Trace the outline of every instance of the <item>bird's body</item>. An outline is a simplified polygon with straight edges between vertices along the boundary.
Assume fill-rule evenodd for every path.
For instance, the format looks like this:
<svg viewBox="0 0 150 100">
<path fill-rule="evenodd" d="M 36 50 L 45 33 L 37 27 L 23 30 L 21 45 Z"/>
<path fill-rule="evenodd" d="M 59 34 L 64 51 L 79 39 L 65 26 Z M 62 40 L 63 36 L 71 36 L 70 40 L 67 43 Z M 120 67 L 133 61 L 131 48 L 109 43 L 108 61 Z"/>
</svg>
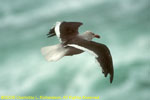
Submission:
<svg viewBox="0 0 150 100">
<path fill-rule="evenodd" d="M 65 47 L 69 50 L 68 51 L 65 56 L 70 56 L 82 53 L 85 51 L 72 47 Z M 90 34 L 89 35 L 90 31 L 86 31 L 86 32 L 80 35 L 77 35 L 72 41 L 74 40 L 75 41 L 74 39 L 84 39 L 88 41 L 90 41 L 94 38 L 91 36 L 89 36 Z"/>
<path fill-rule="evenodd" d="M 67 46 L 69 47 L 64 47 L 66 46 L 62 43 L 59 44 L 51 46 L 43 47 L 42 50 L 42 54 L 45 55 L 46 55 L 46 59 L 49 61 L 56 61 L 60 59 L 65 56 L 71 56 L 85 52 L 84 51 L 73 47 Z M 90 35 L 90 31 L 87 31 L 82 34 L 81 35 L 79 34 L 72 39 L 73 42 L 75 39 L 84 39 L 88 41 L 90 41 L 94 38 L 91 36 Z M 45 53 L 46 50 L 49 50 L 49 55 L 47 52 Z M 48 55 L 50 56 L 47 56 Z"/>
<path fill-rule="evenodd" d="M 79 54 L 85 51 L 90 53 L 94 55 L 96 59 L 100 64 L 100 65 L 102 68 L 102 70 L 106 78 L 107 74 L 110 74 L 110 82 L 112 82 L 113 78 L 113 64 L 111 55 L 109 49 L 104 44 L 98 43 L 92 41 L 93 38 L 100 38 L 100 36 L 93 33 L 94 32 L 87 31 L 80 35 L 78 31 L 79 26 L 80 26 L 83 24 L 79 22 L 58 22 L 50 31 L 48 35 L 48 37 L 55 36 L 55 34 L 58 38 L 60 42 L 61 43 L 56 45 L 44 47 L 40 50 L 42 50 L 42 53 L 48 61 L 56 61 L 60 59 L 65 56 L 70 56 L 74 55 Z"/>
</svg>

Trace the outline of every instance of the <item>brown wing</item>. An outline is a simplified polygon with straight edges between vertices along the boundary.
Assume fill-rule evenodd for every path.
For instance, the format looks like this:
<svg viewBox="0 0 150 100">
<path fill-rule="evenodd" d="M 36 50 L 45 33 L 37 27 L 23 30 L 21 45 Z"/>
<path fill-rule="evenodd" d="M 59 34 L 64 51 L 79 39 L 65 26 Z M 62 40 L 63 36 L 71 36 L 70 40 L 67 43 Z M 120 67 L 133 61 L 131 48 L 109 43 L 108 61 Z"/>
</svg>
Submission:
<svg viewBox="0 0 150 100">
<path fill-rule="evenodd" d="M 67 43 L 69 44 L 66 45 L 77 48 L 81 50 L 89 52 L 94 53 L 96 59 L 99 63 L 102 68 L 103 72 L 105 76 L 106 78 L 109 73 L 110 75 L 110 83 L 112 83 L 113 79 L 114 72 L 113 67 L 113 63 L 112 59 L 111 54 L 107 46 L 103 44 L 94 42 L 93 41 L 89 41 L 81 39 L 76 39 L 78 40 L 74 40 Z"/>
<path fill-rule="evenodd" d="M 64 22 L 59 22 L 61 23 L 59 27 L 59 32 L 60 34 L 59 35 L 61 36 L 57 37 L 61 39 L 60 40 L 64 42 L 69 40 L 73 38 L 79 33 L 78 30 L 78 28 L 84 23 L 78 22 L 70 22 L 62 21 Z M 49 37 L 55 36 L 56 34 L 55 29 L 56 25 L 53 27 L 52 27 L 47 35 Z"/>
<path fill-rule="evenodd" d="M 78 35 L 79 31 L 78 33 L 78 28 L 83 24 L 80 22 L 62 22 L 60 26 L 60 37 L 62 41 L 67 41 L 73 38 L 77 35 Z"/>
</svg>

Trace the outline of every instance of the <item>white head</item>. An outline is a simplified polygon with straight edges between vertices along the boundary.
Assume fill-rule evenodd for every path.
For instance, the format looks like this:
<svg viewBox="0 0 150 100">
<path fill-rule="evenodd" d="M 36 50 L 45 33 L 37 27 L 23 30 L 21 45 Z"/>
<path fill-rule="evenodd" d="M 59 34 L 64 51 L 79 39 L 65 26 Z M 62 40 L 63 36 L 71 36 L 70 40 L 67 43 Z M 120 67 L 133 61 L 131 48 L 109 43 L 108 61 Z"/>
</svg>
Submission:
<svg viewBox="0 0 150 100">
<path fill-rule="evenodd" d="M 94 38 L 100 38 L 100 36 L 90 31 L 86 31 L 85 33 L 84 31 L 83 38 L 90 41 Z"/>
</svg>

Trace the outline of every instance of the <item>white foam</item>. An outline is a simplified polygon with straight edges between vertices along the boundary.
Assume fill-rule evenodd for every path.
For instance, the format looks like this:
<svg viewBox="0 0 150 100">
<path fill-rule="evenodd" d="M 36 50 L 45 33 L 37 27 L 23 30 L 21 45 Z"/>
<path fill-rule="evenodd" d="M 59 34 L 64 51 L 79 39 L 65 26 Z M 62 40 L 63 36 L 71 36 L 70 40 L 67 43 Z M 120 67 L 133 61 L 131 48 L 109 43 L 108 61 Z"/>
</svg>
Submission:
<svg viewBox="0 0 150 100">
<path fill-rule="evenodd" d="M 52 18 L 57 16 L 58 15 L 64 13 L 67 9 L 68 13 L 70 10 L 70 12 L 76 9 L 77 10 L 83 8 L 89 7 L 90 6 L 94 6 L 94 5 L 102 2 L 104 0 L 94 0 L 90 1 L 82 0 L 78 1 L 78 0 L 67 0 L 63 1 L 64 2 L 60 1 L 55 3 L 50 2 L 52 1 L 48 1 L 45 5 L 38 7 L 40 8 L 33 9 L 23 13 L 17 14 L 19 15 L 13 15 L 15 14 L 11 13 L 12 11 L 8 11 L 11 12 L 9 13 L 4 17 L 0 19 L 0 22 L 4 24 L 0 24 L 0 27 L 5 27 L 9 25 L 13 25 L 15 27 L 16 25 L 17 29 L 19 27 L 24 27 L 26 25 L 33 24 L 37 22 L 37 20 L 41 20 L 42 17 L 42 19 L 47 18 Z M 4 10 L 8 9 L 11 10 L 10 8 L 8 5 Z M 66 4 L 67 2 L 67 6 Z M 9 8 L 7 8 L 8 6 Z"/>
<path fill-rule="evenodd" d="M 150 51 L 150 46 L 149 48 L 150 43 L 149 34 L 148 36 L 146 35 L 141 35 L 139 36 L 135 39 L 130 41 L 130 43 L 125 45 L 117 45 L 116 49 L 117 48 L 116 50 L 115 48 L 115 44 L 113 48 L 115 49 L 113 50 L 112 48 L 113 53 L 112 51 L 112 56 L 114 60 L 115 64 L 115 65 L 119 66 L 117 65 L 128 64 L 134 62 L 136 60 L 143 60 L 150 59 L 150 53 L 146 51 Z"/>
<path fill-rule="evenodd" d="M 73 96 L 77 95 L 78 96 L 82 96 L 88 93 L 89 93 L 90 88 L 94 81 L 98 79 L 99 80 L 103 79 L 98 77 L 103 77 L 101 72 L 99 68 L 100 67 L 96 65 L 94 61 L 94 58 L 92 58 L 87 54 L 83 53 L 85 54 L 81 54 L 80 57 L 80 62 L 76 62 L 76 64 L 81 64 L 82 62 L 82 65 L 75 69 L 73 69 L 79 71 L 77 72 L 75 78 L 74 76 L 71 82 L 68 86 L 66 90 L 65 94 L 69 95 L 73 95 Z M 86 60 L 85 58 L 86 56 Z"/>
<path fill-rule="evenodd" d="M 14 56 L 10 56 L 9 59 L 2 64 L 0 64 L 1 67 L 0 70 L 4 70 L 1 73 L 0 77 L 3 77 L 1 81 L 0 82 L 0 94 L 3 95 L 20 95 L 25 93 L 28 92 L 32 91 L 39 82 L 41 82 L 46 79 L 52 77 L 56 74 L 56 72 L 60 67 L 59 68 L 58 64 L 50 63 L 49 64 L 44 61 L 42 57 L 42 56 L 37 55 L 37 53 L 33 52 L 27 52 L 23 54 L 19 54 Z M 5 79 L 4 77 L 5 75 Z"/>
</svg>

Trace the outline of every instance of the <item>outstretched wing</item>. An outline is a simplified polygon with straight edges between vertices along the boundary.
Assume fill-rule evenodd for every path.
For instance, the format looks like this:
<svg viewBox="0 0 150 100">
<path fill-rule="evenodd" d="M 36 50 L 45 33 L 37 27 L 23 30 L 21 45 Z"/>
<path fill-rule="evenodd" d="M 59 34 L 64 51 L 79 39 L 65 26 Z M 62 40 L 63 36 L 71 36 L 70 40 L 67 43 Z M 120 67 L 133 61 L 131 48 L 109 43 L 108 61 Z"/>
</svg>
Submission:
<svg viewBox="0 0 150 100">
<path fill-rule="evenodd" d="M 112 83 L 113 79 L 114 72 L 113 67 L 113 63 L 112 59 L 111 54 L 107 46 L 103 44 L 94 42 L 93 41 L 89 41 L 81 39 L 76 39 L 78 40 L 74 40 L 67 43 L 67 46 L 70 46 L 81 50 L 86 51 L 93 54 L 94 55 L 96 59 L 99 63 L 102 68 L 103 74 L 104 72 L 104 74 L 106 78 L 109 73 L 110 75 L 110 83 Z"/>
<path fill-rule="evenodd" d="M 57 36 L 60 40 L 61 41 L 67 41 L 71 39 L 79 33 L 78 30 L 78 28 L 83 24 L 80 22 L 67 22 L 63 21 L 65 22 L 57 22 L 55 26 L 51 28 L 48 34 L 47 33 L 48 37 L 51 37 L 57 35 Z"/>
</svg>

